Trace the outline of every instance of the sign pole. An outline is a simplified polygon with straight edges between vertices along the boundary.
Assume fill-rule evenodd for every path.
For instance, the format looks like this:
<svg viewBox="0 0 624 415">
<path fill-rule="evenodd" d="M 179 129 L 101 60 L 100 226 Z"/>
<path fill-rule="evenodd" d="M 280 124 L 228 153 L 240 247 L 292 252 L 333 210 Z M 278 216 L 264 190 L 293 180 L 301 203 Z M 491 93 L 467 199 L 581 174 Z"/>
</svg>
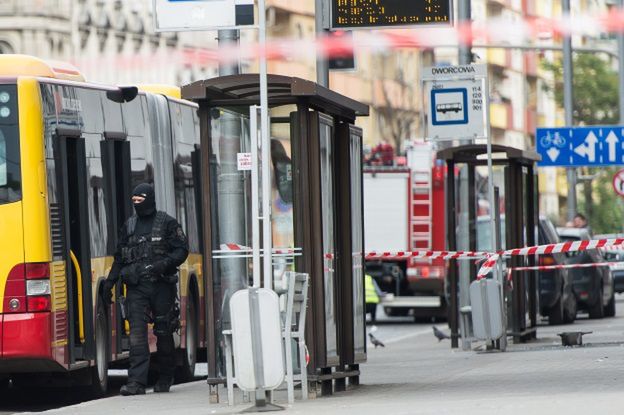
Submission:
<svg viewBox="0 0 624 415">
<path fill-rule="evenodd" d="M 327 0 L 315 0 L 315 32 L 317 39 L 321 36 L 326 34 L 325 26 L 324 22 L 327 18 L 325 14 L 328 13 L 327 6 Z M 326 56 L 320 56 L 317 52 L 316 63 L 317 84 L 329 88 L 329 71 L 328 60 Z"/>
<path fill-rule="evenodd" d="M 573 126 L 573 68 L 572 45 L 571 36 L 567 33 L 563 39 L 563 66 L 564 88 L 564 102 L 565 122 L 567 126 Z M 572 167 L 567 169 L 568 188 L 567 209 L 567 220 L 572 221 L 577 212 L 576 184 L 577 180 L 576 169 Z M 564 17 L 570 18 L 570 0 L 562 0 L 562 10 Z"/>
<path fill-rule="evenodd" d="M 272 280 L 273 276 L 272 263 L 272 240 L 271 217 L 271 181 L 270 158 L 270 138 L 269 125 L 268 102 L 267 62 L 266 49 L 266 13 L 265 0 L 258 0 L 259 18 L 259 44 L 261 52 L 260 61 L 260 98 L 261 116 L 260 120 L 261 130 L 262 187 L 262 206 L 263 232 L 264 288 L 272 289 Z"/>
<path fill-rule="evenodd" d="M 271 279 L 273 274 L 271 252 L 272 254 L 271 237 L 271 199 L 270 195 L 271 189 L 269 162 L 270 153 L 269 122 L 268 124 L 269 112 L 269 104 L 267 80 L 266 41 L 266 9 L 265 0 L 258 0 L 259 31 L 258 35 L 260 47 L 260 134 L 262 157 L 262 234 L 264 288 L 271 289 Z M 261 386 L 256 391 L 256 406 L 260 407 L 266 405 L 266 393 L 261 382 Z M 262 355 L 257 352 L 254 347 L 255 356 L 254 361 L 262 360 Z M 258 333 L 254 333 L 254 337 L 260 337 Z M 261 377 L 256 372 L 256 378 Z M 258 370 L 257 364 L 255 369 Z"/>
<path fill-rule="evenodd" d="M 495 213 L 496 211 L 494 189 L 494 180 L 492 156 L 492 142 L 489 107 L 489 93 L 485 84 L 484 80 L 481 80 L 484 98 L 484 109 L 485 123 L 487 138 L 487 158 L 488 180 L 488 196 L 490 207 L 491 244 L 492 248 L 495 252 L 498 248 L 496 244 L 497 240 L 496 233 L 496 222 Z M 498 280 L 498 275 L 495 276 Z"/>
<path fill-rule="evenodd" d="M 265 0 L 258 0 L 260 61 L 259 66 L 260 101 L 260 133 L 261 166 L 255 166 L 261 168 L 262 208 L 263 256 L 263 275 L 264 289 L 272 290 L 272 280 L 273 276 L 272 263 L 271 201 L 270 139 L 269 130 L 267 60 L 266 47 L 266 9 Z M 264 377 L 263 355 L 261 339 L 262 335 L 260 328 L 260 310 L 258 302 L 258 288 L 253 288 L 249 294 L 251 317 L 252 347 L 254 366 L 254 373 L 256 381 L 255 405 L 243 412 L 261 412 L 283 410 L 283 408 L 267 402 Z M 259 246 L 254 243 L 253 250 L 254 266 L 258 266 Z M 254 268 L 254 283 L 258 282 L 256 276 L 260 273 L 259 269 Z M 258 240 L 258 235 L 253 235 L 254 242 Z M 253 231 L 258 231 L 257 227 Z"/>
</svg>

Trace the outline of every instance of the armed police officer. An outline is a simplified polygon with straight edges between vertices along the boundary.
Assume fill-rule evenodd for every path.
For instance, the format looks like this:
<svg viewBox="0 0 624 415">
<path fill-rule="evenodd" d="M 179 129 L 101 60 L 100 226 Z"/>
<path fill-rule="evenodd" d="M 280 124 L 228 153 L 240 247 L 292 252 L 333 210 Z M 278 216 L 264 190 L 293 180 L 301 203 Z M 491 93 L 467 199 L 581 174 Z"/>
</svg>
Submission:
<svg viewBox="0 0 624 415">
<path fill-rule="evenodd" d="M 186 236 L 176 219 L 156 209 L 154 189 L 151 185 L 144 183 L 137 186 L 133 192 L 132 201 L 136 214 L 126 221 L 121 230 L 112 268 L 104 284 L 105 301 L 111 302 L 112 290 L 120 276 L 127 287 L 128 318 L 130 326 L 130 367 L 128 373 L 128 383 L 120 389 L 122 396 L 144 394 L 147 382 L 150 356 L 147 334 L 147 324 L 153 321 L 153 331 L 157 338 L 157 354 L 159 370 L 159 377 L 153 392 L 168 392 L 172 384 L 175 366 L 173 333 L 179 326 L 179 309 L 176 302 L 177 292 L 177 267 L 185 261 L 188 255 L 188 245 Z"/>
</svg>

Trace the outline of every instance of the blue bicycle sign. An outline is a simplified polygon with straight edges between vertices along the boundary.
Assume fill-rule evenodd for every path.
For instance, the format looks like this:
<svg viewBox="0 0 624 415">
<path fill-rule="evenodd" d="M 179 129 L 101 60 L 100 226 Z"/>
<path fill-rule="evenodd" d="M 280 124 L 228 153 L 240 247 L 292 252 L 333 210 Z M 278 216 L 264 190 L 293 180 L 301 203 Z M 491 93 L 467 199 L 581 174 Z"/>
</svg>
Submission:
<svg viewBox="0 0 624 415">
<path fill-rule="evenodd" d="M 541 146 L 545 148 L 553 147 L 563 148 L 566 143 L 566 139 L 558 132 L 554 132 L 552 135 L 551 132 L 546 132 L 548 133 L 540 138 L 540 142 Z"/>
<path fill-rule="evenodd" d="M 542 167 L 549 166 L 574 167 L 587 166 L 597 166 L 624 165 L 624 126 L 618 125 L 593 126 L 538 128 L 536 132 L 536 149 L 543 159 L 537 164 Z"/>
</svg>

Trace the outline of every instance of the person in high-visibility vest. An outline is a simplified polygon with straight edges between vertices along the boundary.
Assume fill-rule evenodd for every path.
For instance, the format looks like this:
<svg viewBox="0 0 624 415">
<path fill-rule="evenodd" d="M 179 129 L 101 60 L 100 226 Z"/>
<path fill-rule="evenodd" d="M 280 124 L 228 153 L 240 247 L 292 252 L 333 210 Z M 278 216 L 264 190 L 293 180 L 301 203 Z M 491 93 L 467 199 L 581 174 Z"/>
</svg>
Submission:
<svg viewBox="0 0 624 415">
<path fill-rule="evenodd" d="M 371 315 L 371 322 L 375 322 L 377 305 L 380 301 L 379 288 L 374 280 L 371 275 L 365 274 L 365 293 L 366 313 Z"/>
</svg>

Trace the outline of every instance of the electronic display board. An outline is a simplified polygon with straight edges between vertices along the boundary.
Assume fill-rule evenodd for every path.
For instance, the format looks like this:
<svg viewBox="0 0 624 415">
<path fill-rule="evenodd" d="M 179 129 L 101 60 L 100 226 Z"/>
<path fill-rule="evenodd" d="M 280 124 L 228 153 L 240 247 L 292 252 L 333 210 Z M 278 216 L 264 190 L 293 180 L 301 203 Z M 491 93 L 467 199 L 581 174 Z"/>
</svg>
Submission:
<svg viewBox="0 0 624 415">
<path fill-rule="evenodd" d="M 401 26 L 440 24 L 451 24 L 452 18 L 452 0 L 331 0 L 331 28 L 367 28 Z"/>
</svg>

